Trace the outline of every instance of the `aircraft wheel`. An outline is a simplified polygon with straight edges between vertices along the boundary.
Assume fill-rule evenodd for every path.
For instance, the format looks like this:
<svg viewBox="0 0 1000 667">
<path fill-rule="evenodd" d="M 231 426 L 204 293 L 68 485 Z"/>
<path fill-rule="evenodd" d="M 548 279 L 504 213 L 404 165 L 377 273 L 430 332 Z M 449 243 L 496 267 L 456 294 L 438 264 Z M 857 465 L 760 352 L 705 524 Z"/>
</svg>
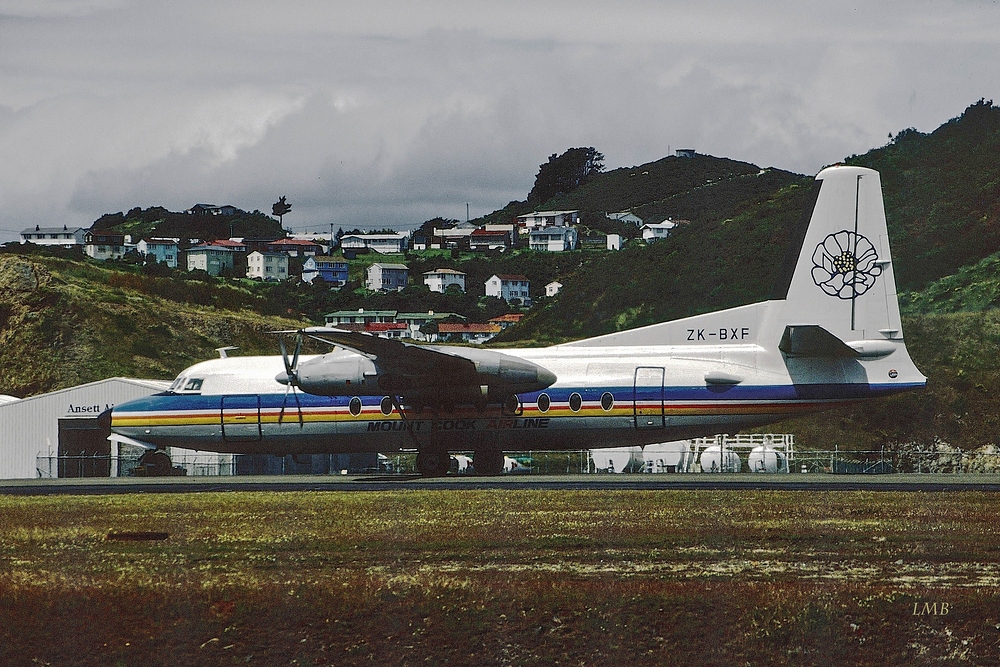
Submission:
<svg viewBox="0 0 1000 667">
<path fill-rule="evenodd" d="M 168 454 L 162 450 L 148 450 L 142 454 L 138 462 L 139 466 L 144 467 L 146 476 L 169 476 L 172 472 L 172 463 Z"/>
<path fill-rule="evenodd" d="M 450 458 L 446 450 L 427 450 L 418 453 L 416 462 L 418 470 L 424 477 L 438 477 L 447 475 L 450 465 Z"/>
<path fill-rule="evenodd" d="M 500 449 L 492 447 L 487 447 L 474 450 L 473 465 L 477 475 L 484 476 L 495 476 L 500 474 L 503 468 L 504 461 L 504 457 L 503 453 Z"/>
</svg>

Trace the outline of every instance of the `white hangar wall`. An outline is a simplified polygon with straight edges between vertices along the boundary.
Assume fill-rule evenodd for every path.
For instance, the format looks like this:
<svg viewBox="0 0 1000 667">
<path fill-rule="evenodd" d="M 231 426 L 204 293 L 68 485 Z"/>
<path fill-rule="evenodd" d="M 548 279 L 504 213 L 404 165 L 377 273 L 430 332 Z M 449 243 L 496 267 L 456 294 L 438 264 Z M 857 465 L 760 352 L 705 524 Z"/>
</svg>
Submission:
<svg viewBox="0 0 1000 667">
<path fill-rule="evenodd" d="M 39 475 L 36 463 L 38 456 L 57 456 L 59 443 L 59 420 L 93 419 L 106 409 L 127 401 L 151 395 L 166 390 L 171 382 L 165 381 L 119 378 L 110 378 L 83 385 L 6 403 L 0 405 L 0 479 L 34 478 Z"/>
</svg>

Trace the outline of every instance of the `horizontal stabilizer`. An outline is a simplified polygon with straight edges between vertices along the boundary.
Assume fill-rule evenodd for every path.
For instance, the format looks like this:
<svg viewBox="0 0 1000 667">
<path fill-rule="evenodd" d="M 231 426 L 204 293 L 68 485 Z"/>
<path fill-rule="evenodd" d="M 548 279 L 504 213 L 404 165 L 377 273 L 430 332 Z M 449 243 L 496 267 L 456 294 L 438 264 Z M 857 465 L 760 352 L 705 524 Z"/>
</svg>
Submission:
<svg viewBox="0 0 1000 667">
<path fill-rule="evenodd" d="M 785 329 L 778 347 L 787 357 L 815 357 L 848 358 L 861 356 L 859 352 L 851 347 L 822 327 L 817 325 L 788 325 Z"/>
</svg>

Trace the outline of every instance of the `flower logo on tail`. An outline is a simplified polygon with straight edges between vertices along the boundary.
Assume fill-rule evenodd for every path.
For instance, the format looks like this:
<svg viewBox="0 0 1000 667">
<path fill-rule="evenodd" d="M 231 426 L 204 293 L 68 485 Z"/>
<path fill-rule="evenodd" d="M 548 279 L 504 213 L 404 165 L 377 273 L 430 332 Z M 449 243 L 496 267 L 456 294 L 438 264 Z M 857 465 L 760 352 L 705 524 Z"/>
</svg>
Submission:
<svg viewBox="0 0 1000 667">
<path fill-rule="evenodd" d="M 874 285 L 883 268 L 877 264 L 878 254 L 872 243 L 864 236 L 845 230 L 827 236 L 816 248 L 812 257 L 814 265 L 811 274 L 815 284 L 829 295 L 845 299 L 851 299 L 864 293 Z"/>
</svg>

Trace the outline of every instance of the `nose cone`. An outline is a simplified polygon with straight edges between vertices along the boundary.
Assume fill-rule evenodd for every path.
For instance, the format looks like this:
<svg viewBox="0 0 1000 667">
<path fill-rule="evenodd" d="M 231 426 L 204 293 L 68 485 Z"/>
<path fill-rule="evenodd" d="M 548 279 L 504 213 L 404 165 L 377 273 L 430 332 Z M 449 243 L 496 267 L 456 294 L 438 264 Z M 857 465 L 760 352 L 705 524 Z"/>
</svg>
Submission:
<svg viewBox="0 0 1000 667">
<path fill-rule="evenodd" d="M 539 389 L 547 388 L 556 382 L 557 377 L 552 371 L 538 365 L 537 380 L 540 385 Z"/>
<path fill-rule="evenodd" d="M 110 435 L 111 431 L 112 417 L 112 409 L 107 409 L 100 414 L 97 419 L 97 424 L 101 431 Z"/>
</svg>

